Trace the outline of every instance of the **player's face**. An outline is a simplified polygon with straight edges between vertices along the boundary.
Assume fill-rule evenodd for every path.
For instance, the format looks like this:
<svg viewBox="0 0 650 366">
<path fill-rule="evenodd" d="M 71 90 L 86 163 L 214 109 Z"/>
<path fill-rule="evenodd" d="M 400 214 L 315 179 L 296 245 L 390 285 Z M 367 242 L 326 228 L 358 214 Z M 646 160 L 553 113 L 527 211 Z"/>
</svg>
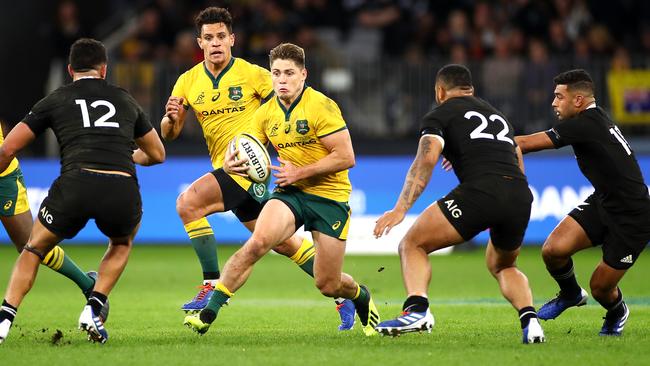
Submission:
<svg viewBox="0 0 650 366">
<path fill-rule="evenodd" d="M 235 39 L 234 34 L 230 33 L 224 23 L 215 23 L 213 24 L 204 24 L 201 29 L 201 36 L 197 39 L 199 46 L 204 51 L 204 58 L 206 61 L 216 65 L 222 65 L 230 61 L 231 55 L 231 49 L 234 44 Z"/>
<path fill-rule="evenodd" d="M 306 69 L 297 65 L 293 60 L 277 59 L 272 62 L 271 68 L 272 80 L 275 93 L 280 99 L 286 103 L 290 103 L 295 100 L 303 89 L 307 74 Z"/>
<path fill-rule="evenodd" d="M 554 92 L 555 97 L 552 103 L 553 109 L 557 117 L 561 120 L 573 117 L 576 113 L 576 109 L 574 104 L 575 96 L 567 90 L 567 85 L 558 84 L 555 89 Z"/>
</svg>

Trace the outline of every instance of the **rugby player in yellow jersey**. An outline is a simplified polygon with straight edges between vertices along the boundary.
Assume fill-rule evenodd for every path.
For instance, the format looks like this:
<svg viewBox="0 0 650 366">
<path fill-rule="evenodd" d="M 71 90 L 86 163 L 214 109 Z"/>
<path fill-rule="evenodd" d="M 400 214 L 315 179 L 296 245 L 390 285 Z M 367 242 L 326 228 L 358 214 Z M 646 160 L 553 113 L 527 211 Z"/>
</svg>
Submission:
<svg viewBox="0 0 650 366">
<path fill-rule="evenodd" d="M 228 11 L 222 8 L 210 7 L 200 12 L 195 21 L 198 36 L 197 41 L 204 54 L 204 60 L 180 76 L 176 83 L 166 106 L 166 113 L 161 122 L 161 132 L 165 140 L 174 140 L 181 133 L 187 111 L 192 108 L 203 130 L 214 171 L 204 175 L 192 183 L 177 199 L 177 210 L 202 266 L 204 282 L 195 298 L 183 305 L 182 310 L 191 312 L 203 310 L 213 293 L 214 285 L 220 276 L 215 236 L 206 216 L 218 212 L 232 211 L 247 229 L 252 231 L 263 204 L 269 197 L 266 184 L 254 183 L 245 176 L 228 174 L 222 169 L 224 152 L 234 136 L 251 130 L 253 114 L 265 100 L 272 97 L 273 92 L 270 74 L 266 69 L 232 56 L 231 49 L 236 38 L 232 31 L 232 19 Z M 312 242 L 293 235 L 274 250 L 290 258 L 307 273 L 313 277 L 313 264 L 314 250 Z M 340 330 L 350 329 L 354 323 L 354 310 L 351 302 L 338 299 L 337 305 L 342 321 Z"/>
<path fill-rule="evenodd" d="M 18 160 L 14 157 L 5 171 L 0 173 L 0 219 L 9 237 L 20 253 L 28 240 L 33 226 L 33 219 L 30 209 L 24 178 Z M 84 273 L 73 260 L 68 257 L 60 246 L 55 246 L 45 257 L 42 263 L 70 279 L 77 284 L 87 298 L 92 292 L 98 274 L 94 271 Z M 104 307 L 102 316 L 107 317 L 108 313 L 108 307 Z M 0 146 L 4 141 L 4 137 L 0 130 Z"/>
<path fill-rule="evenodd" d="M 317 249 L 314 264 L 315 284 L 324 296 L 352 299 L 366 335 L 374 335 L 379 316 L 367 288 L 359 284 L 350 276 L 342 272 L 343 261 L 350 216 L 348 202 L 351 190 L 348 171 L 356 162 L 348 130 L 336 103 L 321 93 L 305 85 L 306 75 L 304 50 L 296 45 L 284 43 L 270 51 L 270 61 L 273 87 L 277 97 L 261 106 L 254 115 L 256 130 L 251 132 L 263 142 L 270 142 L 278 152 L 281 167 L 273 167 L 277 187 L 261 212 L 251 238 L 226 262 L 212 298 L 200 314 L 187 316 L 184 323 L 200 334 L 205 333 L 216 318 L 219 310 L 247 280 L 255 264 L 264 254 L 292 236 L 303 224 L 306 231 L 311 231 Z M 242 160 L 233 160 L 231 153 L 226 151 L 224 170 L 242 175 L 246 168 L 242 166 Z"/>
</svg>

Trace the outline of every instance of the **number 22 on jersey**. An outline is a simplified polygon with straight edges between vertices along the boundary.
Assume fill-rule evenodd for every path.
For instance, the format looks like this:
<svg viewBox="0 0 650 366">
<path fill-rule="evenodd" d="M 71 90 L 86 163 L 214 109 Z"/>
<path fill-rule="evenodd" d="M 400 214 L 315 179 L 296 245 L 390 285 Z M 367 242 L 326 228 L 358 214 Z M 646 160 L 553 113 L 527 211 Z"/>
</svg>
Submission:
<svg viewBox="0 0 650 366">
<path fill-rule="evenodd" d="M 507 142 L 514 145 L 514 141 L 507 136 L 509 129 L 507 122 L 500 116 L 496 114 L 491 115 L 487 118 L 482 114 L 476 111 L 469 111 L 463 116 L 470 121 L 474 117 L 478 118 L 481 122 L 479 126 L 474 129 L 470 134 L 470 139 L 495 139 L 501 141 Z M 503 128 L 500 132 L 495 135 L 483 131 L 488 127 L 488 119 L 493 122 L 499 121 L 502 124 Z"/>
</svg>

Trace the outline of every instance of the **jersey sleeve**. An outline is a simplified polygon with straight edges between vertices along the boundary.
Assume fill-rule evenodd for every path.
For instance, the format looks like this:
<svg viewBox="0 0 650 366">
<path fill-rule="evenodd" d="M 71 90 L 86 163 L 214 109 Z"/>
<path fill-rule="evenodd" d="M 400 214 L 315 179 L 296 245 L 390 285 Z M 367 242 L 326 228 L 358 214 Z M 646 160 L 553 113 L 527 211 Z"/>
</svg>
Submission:
<svg viewBox="0 0 650 366">
<path fill-rule="evenodd" d="M 271 99 L 274 94 L 270 71 L 262 67 L 255 65 L 253 65 L 255 72 L 251 73 L 253 76 L 253 82 L 256 93 L 260 98 L 263 104 L 270 99 Z"/>
<path fill-rule="evenodd" d="M 23 118 L 23 122 L 27 124 L 32 131 L 37 136 L 44 132 L 47 128 L 51 126 L 51 114 L 52 110 L 55 106 L 54 98 L 51 95 L 41 100 L 35 105 L 32 108 L 28 114 Z"/>
<path fill-rule="evenodd" d="M 315 127 L 316 129 L 315 133 L 320 138 L 327 136 L 342 130 L 347 129 L 347 127 L 340 110 L 337 104 L 329 98 L 325 98 L 322 102 L 321 108 L 322 108 L 320 115 Z"/>
<path fill-rule="evenodd" d="M 426 114 L 422 119 L 420 129 L 420 136 L 429 135 L 434 135 L 438 136 L 444 140 L 445 136 L 444 133 L 446 125 L 443 123 L 443 119 L 440 116 L 440 112 L 438 108 Z"/>
<path fill-rule="evenodd" d="M 184 99 L 183 102 L 183 106 L 187 111 L 190 106 L 187 96 L 187 90 L 186 83 L 188 72 L 185 72 L 178 78 L 172 90 L 171 96 L 180 97 Z"/>
<path fill-rule="evenodd" d="M 137 110 L 138 112 L 137 119 L 134 126 L 134 138 L 139 138 L 143 136 L 153 129 L 153 127 L 148 117 L 144 112 L 141 107 L 137 106 Z"/>
<path fill-rule="evenodd" d="M 576 143 L 579 143 L 585 140 L 586 136 L 591 129 L 590 127 L 584 119 L 578 117 L 566 120 L 559 123 L 546 132 L 556 148 L 558 148 Z"/>
</svg>

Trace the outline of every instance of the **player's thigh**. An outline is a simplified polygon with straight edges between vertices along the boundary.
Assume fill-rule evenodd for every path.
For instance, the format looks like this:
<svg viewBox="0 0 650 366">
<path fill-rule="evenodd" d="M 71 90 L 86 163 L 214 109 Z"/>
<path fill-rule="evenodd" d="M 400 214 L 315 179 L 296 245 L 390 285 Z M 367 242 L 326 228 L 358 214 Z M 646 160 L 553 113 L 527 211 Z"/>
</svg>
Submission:
<svg viewBox="0 0 650 366">
<path fill-rule="evenodd" d="M 34 224 L 29 241 L 27 244 L 30 248 L 29 251 L 35 252 L 43 259 L 45 255 L 51 251 L 56 245 L 64 239 L 64 238 L 52 232 L 39 221 L 37 219 Z"/>
<path fill-rule="evenodd" d="M 255 224 L 253 233 L 249 242 L 257 243 L 254 245 L 261 245 L 269 250 L 290 237 L 296 232 L 296 221 L 294 213 L 290 207 L 283 201 L 275 199 L 270 199 L 264 206 Z"/>
<path fill-rule="evenodd" d="M 11 240 L 19 251 L 20 251 L 27 242 L 30 236 L 33 225 L 33 220 L 31 211 L 27 211 L 13 216 L 0 216 L 0 220 Z"/>
<path fill-rule="evenodd" d="M 584 227 L 572 216 L 566 216 L 552 231 L 544 243 L 542 250 L 543 255 L 549 257 L 569 257 L 581 250 L 589 248 L 594 245 L 591 240 Z"/>
<path fill-rule="evenodd" d="M 419 247 L 423 249 L 428 253 L 453 245 L 466 241 L 443 213 L 438 202 L 434 202 L 421 213 L 403 238 L 401 245 L 404 247 Z"/>
<path fill-rule="evenodd" d="M 314 276 L 317 282 L 321 281 L 340 280 L 344 258 L 346 245 L 346 241 L 317 231 L 312 231 L 316 252 L 314 260 Z"/>
<path fill-rule="evenodd" d="M 193 221 L 190 219 L 198 219 L 206 216 L 212 213 L 225 211 L 224 199 L 221 186 L 213 173 L 207 173 L 193 182 L 180 194 L 177 200 L 177 210 L 182 217 L 187 216 L 188 220 L 183 221 Z"/>
</svg>

